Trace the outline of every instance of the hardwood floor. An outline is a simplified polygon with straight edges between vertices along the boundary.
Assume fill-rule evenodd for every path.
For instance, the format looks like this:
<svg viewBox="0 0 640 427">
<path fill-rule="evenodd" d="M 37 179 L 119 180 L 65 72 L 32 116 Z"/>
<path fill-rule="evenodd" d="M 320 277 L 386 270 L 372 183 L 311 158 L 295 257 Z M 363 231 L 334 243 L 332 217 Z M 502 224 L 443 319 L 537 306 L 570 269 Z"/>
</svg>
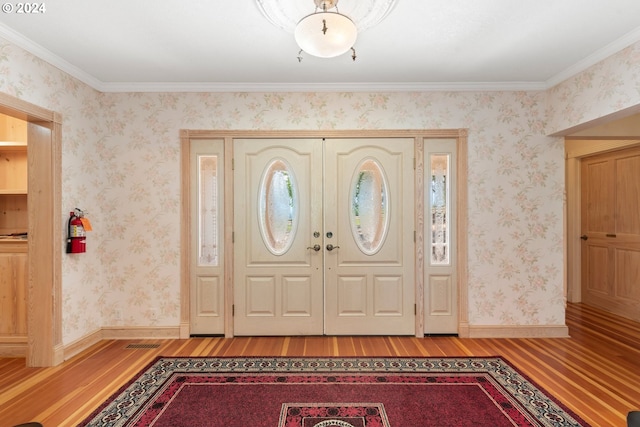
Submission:
<svg viewBox="0 0 640 427">
<path fill-rule="evenodd" d="M 24 359 L 0 359 L 0 427 L 6 427 L 29 421 L 39 421 L 46 427 L 60 427 L 75 426 L 129 379 L 157 356 L 452 356 L 502 356 L 593 426 L 611 427 L 626 426 L 626 414 L 631 410 L 640 409 L 640 324 L 581 304 L 569 304 L 567 311 L 567 324 L 572 338 L 530 339 L 462 339 L 450 337 L 305 337 L 199 338 L 180 340 L 103 341 L 55 368 L 26 368 Z M 130 343 L 160 344 L 157 349 L 126 349 Z"/>
</svg>

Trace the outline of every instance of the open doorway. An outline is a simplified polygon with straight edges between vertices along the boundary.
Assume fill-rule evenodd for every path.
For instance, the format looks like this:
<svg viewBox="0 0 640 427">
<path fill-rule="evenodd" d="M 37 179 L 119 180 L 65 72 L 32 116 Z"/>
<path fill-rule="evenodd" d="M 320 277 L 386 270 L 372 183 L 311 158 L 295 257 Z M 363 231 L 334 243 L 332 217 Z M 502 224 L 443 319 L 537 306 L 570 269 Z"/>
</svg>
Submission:
<svg viewBox="0 0 640 427">
<path fill-rule="evenodd" d="M 582 287 L 583 276 L 582 265 L 582 251 L 583 241 L 580 237 L 584 234 L 581 220 L 582 212 L 581 186 L 582 178 L 581 166 L 584 159 L 590 156 L 640 146 L 640 118 L 637 114 L 602 125 L 581 131 L 565 137 L 566 169 L 567 219 L 567 302 L 583 302 Z"/>
<path fill-rule="evenodd" d="M 27 366 L 34 367 L 54 366 L 63 362 L 61 304 L 61 256 L 63 244 L 62 236 L 61 199 L 61 119 L 58 114 L 4 94 L 0 94 L 0 113 L 23 121 L 27 123 L 27 236 L 26 320 L 27 324 L 26 361 Z"/>
</svg>

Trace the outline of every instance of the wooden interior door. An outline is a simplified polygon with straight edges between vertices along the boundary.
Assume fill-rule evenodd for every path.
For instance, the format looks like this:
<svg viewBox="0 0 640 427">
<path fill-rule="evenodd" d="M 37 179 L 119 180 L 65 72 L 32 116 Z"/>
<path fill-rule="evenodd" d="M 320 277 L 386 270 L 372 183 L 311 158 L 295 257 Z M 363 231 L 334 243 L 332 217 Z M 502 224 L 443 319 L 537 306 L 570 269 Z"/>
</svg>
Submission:
<svg viewBox="0 0 640 427">
<path fill-rule="evenodd" d="M 589 157 L 582 160 L 581 178 L 582 276 L 582 298 L 584 303 L 590 304 L 629 318 L 640 321 L 640 234 L 640 149 L 634 148 Z"/>
</svg>

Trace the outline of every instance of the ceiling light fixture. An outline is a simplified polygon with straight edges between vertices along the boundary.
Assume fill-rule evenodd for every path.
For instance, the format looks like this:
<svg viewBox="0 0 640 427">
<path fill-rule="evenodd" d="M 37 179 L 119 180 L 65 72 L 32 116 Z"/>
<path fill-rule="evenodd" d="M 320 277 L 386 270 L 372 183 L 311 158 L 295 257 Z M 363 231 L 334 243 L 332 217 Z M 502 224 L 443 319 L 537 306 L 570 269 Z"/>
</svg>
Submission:
<svg viewBox="0 0 640 427">
<path fill-rule="evenodd" d="M 332 58 L 343 54 L 350 50 L 354 51 L 353 58 L 355 61 L 355 51 L 353 47 L 356 40 L 358 31 L 354 22 L 349 18 L 339 12 L 337 6 L 338 0 L 314 0 L 316 7 L 316 12 L 306 16 L 299 21 L 294 32 L 295 39 L 302 51 L 314 56 L 324 58 Z M 335 8 L 335 12 L 330 10 Z"/>
<path fill-rule="evenodd" d="M 345 13 L 338 11 L 337 5 L 339 0 L 312 0 L 315 5 L 315 12 L 308 15 L 308 9 L 304 5 L 309 3 L 299 0 L 255 0 L 258 7 L 268 20 L 276 26 L 292 33 L 300 49 L 297 58 L 301 62 L 303 53 L 323 58 L 333 58 L 350 51 L 352 59 L 356 59 L 354 44 L 359 33 L 379 23 L 390 12 L 397 0 L 341 0 L 341 8 Z"/>
</svg>

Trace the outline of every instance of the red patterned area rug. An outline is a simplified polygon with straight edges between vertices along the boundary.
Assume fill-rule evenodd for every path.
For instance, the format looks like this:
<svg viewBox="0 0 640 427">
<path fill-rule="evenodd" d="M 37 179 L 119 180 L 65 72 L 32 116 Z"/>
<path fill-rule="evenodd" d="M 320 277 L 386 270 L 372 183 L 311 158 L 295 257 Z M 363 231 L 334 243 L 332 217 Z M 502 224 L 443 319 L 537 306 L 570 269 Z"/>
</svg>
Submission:
<svg viewBox="0 0 640 427">
<path fill-rule="evenodd" d="M 236 427 L 336 427 L 507 426 L 576 426 L 589 427 L 586 423 L 500 357 L 486 358 L 159 358 L 109 399 L 79 426 L 131 427 L 136 426 L 177 427 L 183 426 L 196 427 L 217 426 Z"/>
</svg>

